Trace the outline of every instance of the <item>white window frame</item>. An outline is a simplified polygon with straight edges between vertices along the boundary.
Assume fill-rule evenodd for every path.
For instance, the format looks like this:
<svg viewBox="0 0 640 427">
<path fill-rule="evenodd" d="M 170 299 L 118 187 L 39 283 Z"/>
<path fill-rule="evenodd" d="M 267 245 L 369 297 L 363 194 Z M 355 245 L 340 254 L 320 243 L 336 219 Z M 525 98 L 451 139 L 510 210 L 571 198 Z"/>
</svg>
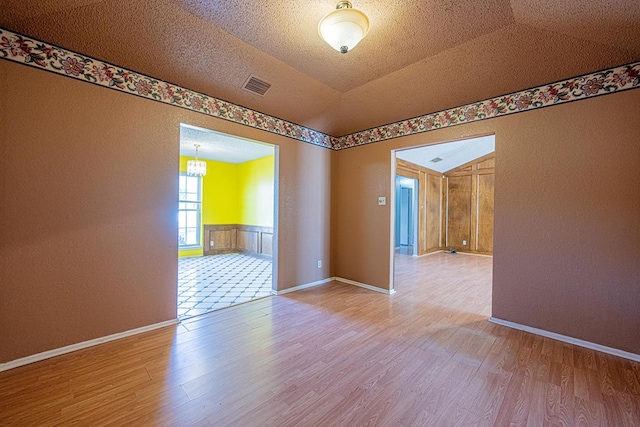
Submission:
<svg viewBox="0 0 640 427">
<path fill-rule="evenodd" d="M 181 190 L 179 185 L 178 226 L 178 234 L 177 236 L 179 249 L 195 249 L 202 248 L 201 241 L 202 217 L 202 177 L 196 176 L 190 176 L 183 172 L 180 172 L 179 179 L 184 176 L 187 179 L 197 179 L 198 185 L 198 195 L 197 200 L 191 200 L 183 199 Z M 180 244 L 180 233 L 181 229 L 185 229 L 185 236 L 188 229 L 194 227 L 180 227 L 179 221 L 180 213 L 184 211 L 189 212 L 197 211 L 197 218 L 196 237 L 197 243 L 193 244 Z M 181 209 L 181 203 L 197 204 L 197 209 Z"/>
</svg>

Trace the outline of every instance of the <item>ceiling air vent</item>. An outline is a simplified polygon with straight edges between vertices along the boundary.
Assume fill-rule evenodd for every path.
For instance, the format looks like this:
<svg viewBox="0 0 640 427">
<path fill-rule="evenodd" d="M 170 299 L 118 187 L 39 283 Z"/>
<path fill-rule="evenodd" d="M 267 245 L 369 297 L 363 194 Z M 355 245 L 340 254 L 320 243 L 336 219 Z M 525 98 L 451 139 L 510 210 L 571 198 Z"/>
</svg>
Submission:
<svg viewBox="0 0 640 427">
<path fill-rule="evenodd" d="M 264 81 L 260 79 L 253 75 L 250 75 L 243 85 L 242 89 L 260 96 L 264 96 L 271 86 L 271 84 Z"/>
<path fill-rule="evenodd" d="M 439 157 L 436 157 L 432 159 L 431 158 L 430 162 L 437 163 L 443 160 L 443 159 Z"/>
</svg>

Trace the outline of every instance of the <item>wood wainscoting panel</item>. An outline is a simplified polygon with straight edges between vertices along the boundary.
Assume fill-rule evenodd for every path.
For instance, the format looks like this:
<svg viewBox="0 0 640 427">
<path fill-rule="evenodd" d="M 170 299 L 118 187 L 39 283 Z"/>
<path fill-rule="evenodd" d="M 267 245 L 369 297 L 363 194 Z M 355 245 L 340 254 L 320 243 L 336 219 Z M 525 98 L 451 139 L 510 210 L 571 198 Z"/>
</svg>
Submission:
<svg viewBox="0 0 640 427">
<path fill-rule="evenodd" d="M 260 234 L 262 238 L 260 247 L 261 249 L 260 254 L 266 256 L 271 257 L 273 254 L 273 233 L 262 232 L 261 234 Z"/>
<path fill-rule="evenodd" d="M 214 255 L 228 253 L 236 252 L 236 237 L 237 229 L 235 225 L 222 225 L 210 226 L 204 225 L 204 255 Z"/>
<path fill-rule="evenodd" d="M 269 227 L 235 224 L 206 224 L 204 227 L 204 255 L 214 255 L 228 253 L 242 253 L 271 258 L 273 251 L 273 228 Z"/>
<path fill-rule="evenodd" d="M 477 175 L 478 185 L 478 197 L 477 201 L 478 205 L 477 232 L 477 249 L 479 252 L 492 253 L 493 249 L 494 219 L 494 174 Z"/>
<path fill-rule="evenodd" d="M 471 226 L 471 200 L 472 180 L 470 174 L 465 176 L 451 176 L 448 180 L 448 228 L 447 233 L 448 247 L 467 252 L 470 248 Z M 466 240 L 466 245 L 462 243 Z"/>
<path fill-rule="evenodd" d="M 239 229 L 237 233 L 237 248 L 239 252 L 248 253 L 259 253 L 258 240 L 258 232 L 254 231 L 244 230 Z"/>
</svg>

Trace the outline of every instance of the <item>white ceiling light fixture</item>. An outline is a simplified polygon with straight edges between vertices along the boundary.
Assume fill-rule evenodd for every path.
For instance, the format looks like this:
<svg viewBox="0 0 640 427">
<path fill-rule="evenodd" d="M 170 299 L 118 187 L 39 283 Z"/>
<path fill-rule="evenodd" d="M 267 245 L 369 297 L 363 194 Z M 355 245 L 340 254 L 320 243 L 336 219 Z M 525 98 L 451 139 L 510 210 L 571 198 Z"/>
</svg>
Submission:
<svg viewBox="0 0 640 427">
<path fill-rule="evenodd" d="M 353 49 L 366 35 L 369 29 L 369 19 L 361 10 L 354 9 L 350 1 L 339 1 L 334 11 L 326 15 L 320 22 L 318 26 L 318 31 L 321 37 L 333 48 L 343 54 Z"/>
<path fill-rule="evenodd" d="M 192 176 L 205 176 L 207 171 L 207 166 L 206 162 L 198 159 L 198 150 L 201 144 L 194 144 L 196 151 L 195 160 L 187 160 L 187 175 Z"/>
</svg>

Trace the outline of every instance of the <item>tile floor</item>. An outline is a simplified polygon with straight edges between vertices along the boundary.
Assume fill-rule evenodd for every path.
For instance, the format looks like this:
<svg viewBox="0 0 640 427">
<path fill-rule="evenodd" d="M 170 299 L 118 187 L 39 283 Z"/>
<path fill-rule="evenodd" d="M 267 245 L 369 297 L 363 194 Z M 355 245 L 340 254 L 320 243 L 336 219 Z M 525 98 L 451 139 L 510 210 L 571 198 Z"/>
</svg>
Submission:
<svg viewBox="0 0 640 427">
<path fill-rule="evenodd" d="M 271 295 L 272 283 L 272 261 L 246 255 L 233 253 L 220 255 L 188 258 L 180 258 L 178 262 L 178 318 L 183 319 L 205 313 L 232 305 Z"/>
</svg>

